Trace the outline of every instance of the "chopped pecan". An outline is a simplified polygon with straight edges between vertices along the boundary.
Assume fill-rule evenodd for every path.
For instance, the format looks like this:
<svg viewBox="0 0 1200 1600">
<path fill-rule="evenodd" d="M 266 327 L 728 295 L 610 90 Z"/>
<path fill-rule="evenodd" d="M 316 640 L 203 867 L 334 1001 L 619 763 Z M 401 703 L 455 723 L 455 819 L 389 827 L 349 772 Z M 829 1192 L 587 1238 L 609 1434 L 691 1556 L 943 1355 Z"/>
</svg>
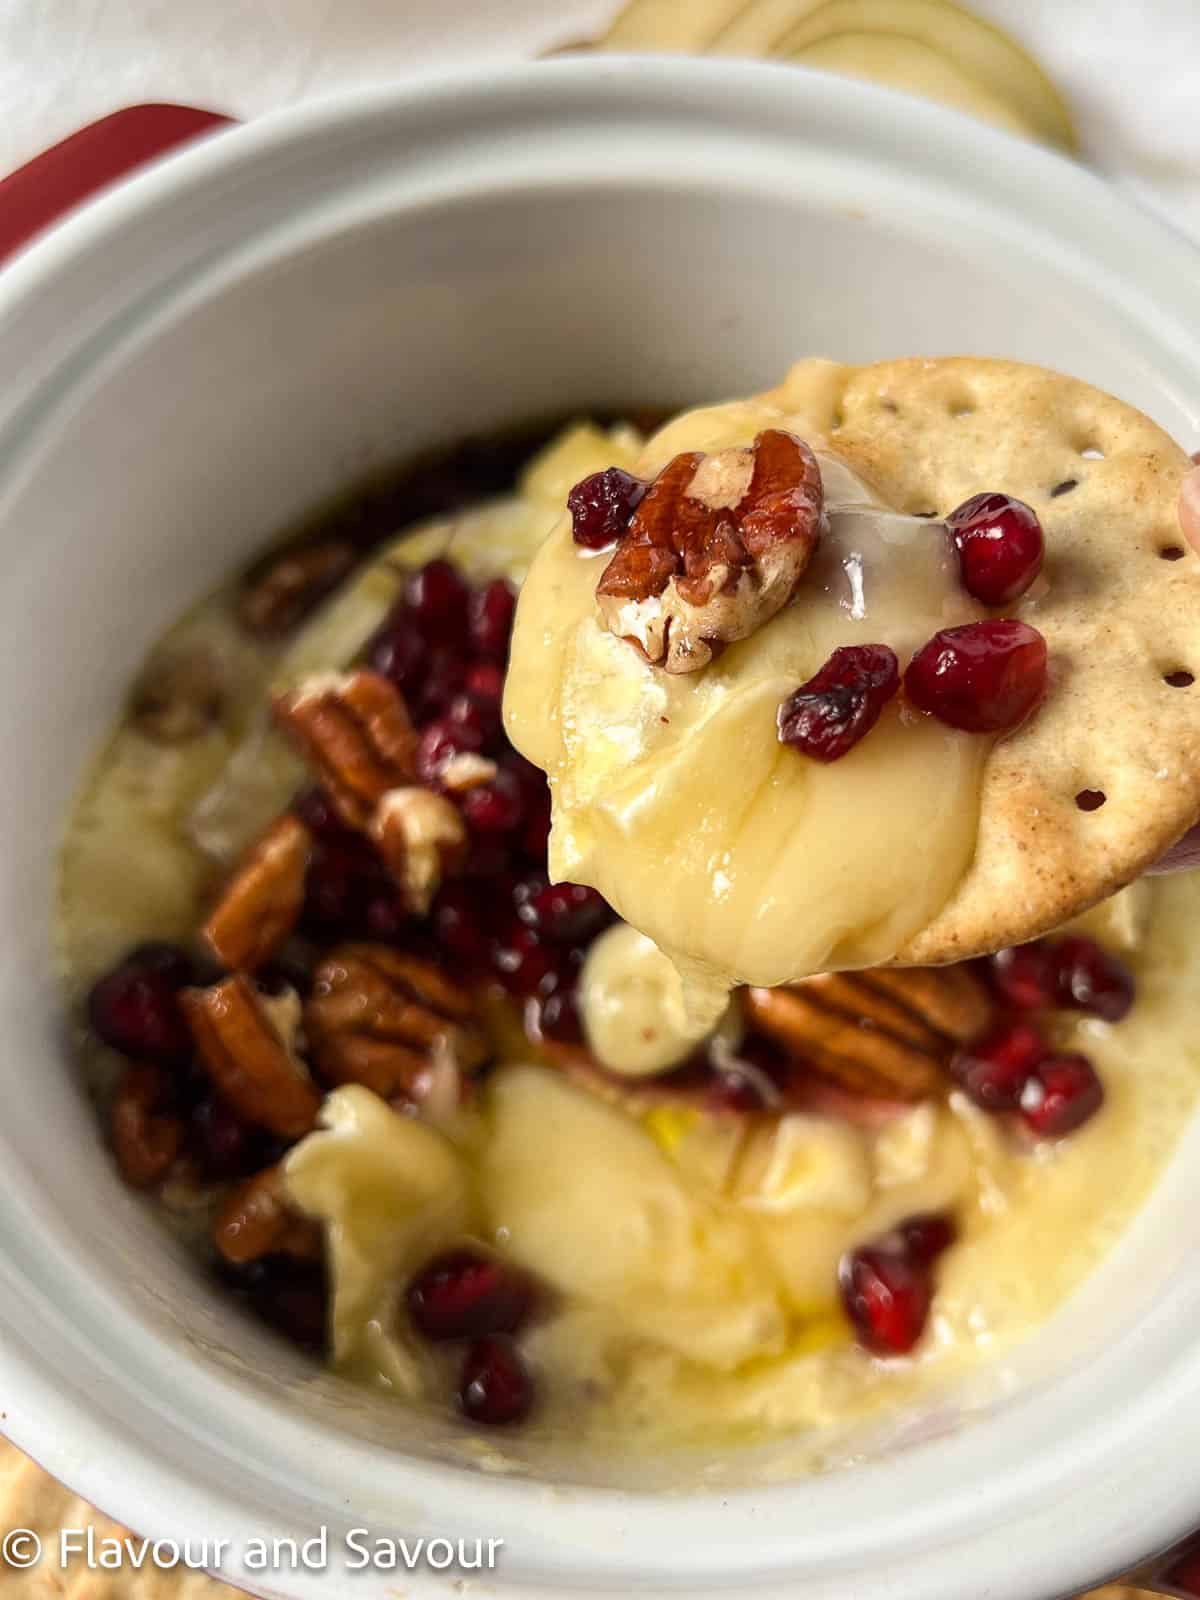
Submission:
<svg viewBox="0 0 1200 1600">
<path fill-rule="evenodd" d="M 170 745 L 184 743 L 203 734 L 217 721 L 223 710 L 227 688 L 224 672 L 213 650 L 206 645 L 195 644 L 188 647 L 169 647 L 152 658 L 135 686 L 130 706 L 130 718 L 135 729 L 152 742 Z"/>
<path fill-rule="evenodd" d="M 120 1171 L 126 1182 L 137 1188 L 148 1188 L 164 1178 L 180 1153 L 184 1139 L 184 1123 L 175 1112 L 170 1080 L 166 1071 L 157 1064 L 135 1062 L 127 1067 L 117 1087 L 110 1110 L 111 1140 Z"/>
<path fill-rule="evenodd" d="M 285 632 L 305 618 L 346 576 L 357 560 L 357 552 L 350 540 L 328 539 L 295 547 L 270 557 L 250 572 L 238 602 L 238 616 L 243 625 L 254 633 L 271 635 Z"/>
<path fill-rule="evenodd" d="M 278 723 L 312 767 L 344 820 L 354 828 L 365 830 L 377 805 L 388 791 L 413 782 L 417 737 L 400 693 L 384 676 L 362 668 L 347 674 L 318 674 L 304 681 L 297 689 L 275 698 L 274 711 Z"/>
<path fill-rule="evenodd" d="M 316 970 L 312 994 L 304 1011 L 305 1027 L 313 1058 L 322 1075 L 331 1083 L 359 1082 L 385 1098 L 418 1094 L 422 1078 L 441 1060 L 449 1060 L 465 1074 L 481 1066 L 489 1049 L 471 996 L 448 978 L 440 966 L 385 945 L 345 944 L 332 951 Z"/>
<path fill-rule="evenodd" d="M 248 977 L 239 973 L 210 987 L 185 989 L 180 996 L 186 1018 L 206 1070 L 219 1092 L 242 1117 L 286 1139 L 298 1138 L 314 1126 L 322 1097 L 295 1051 L 291 1037 L 298 1022 L 299 1004 L 292 990 L 276 1000 L 261 995 Z"/>
<path fill-rule="evenodd" d="M 495 778 L 499 769 L 495 761 L 471 752 L 461 752 L 450 756 L 438 767 L 437 780 L 440 786 L 449 793 L 462 793 L 490 782 Z"/>
<path fill-rule="evenodd" d="M 642 498 L 599 581 L 596 597 L 605 627 L 639 647 L 648 660 L 675 674 L 695 671 L 705 666 L 724 644 L 748 637 L 791 601 L 823 528 L 823 488 L 818 464 L 809 446 L 789 433 L 771 429 L 758 434 L 753 447 L 681 454 L 668 463 Z"/>
<path fill-rule="evenodd" d="M 254 1175 L 232 1189 L 218 1212 L 213 1225 L 213 1241 L 222 1258 L 234 1265 L 244 1265 L 268 1255 L 285 1254 L 299 1259 L 317 1260 L 322 1254 L 322 1236 L 319 1224 L 296 1211 L 289 1203 L 282 1169 L 277 1163 Z"/>
<path fill-rule="evenodd" d="M 820 975 L 781 989 L 749 988 L 742 993 L 747 1020 L 786 1048 L 789 1054 L 853 1093 L 894 1099 L 917 1100 L 935 1094 L 946 1085 L 946 1069 L 954 1048 L 986 1027 L 993 1013 L 992 1003 L 982 982 L 965 966 L 932 969 L 874 969 L 864 972 Z"/>
<path fill-rule="evenodd" d="M 426 787 L 414 786 L 389 791 L 380 801 L 371 819 L 369 834 L 402 896 L 407 910 L 420 917 L 427 914 L 443 879 L 460 868 L 468 852 L 468 834 L 458 811 L 446 797 Z"/>
<path fill-rule="evenodd" d="M 229 969 L 252 971 L 273 955 L 292 933 L 303 906 L 306 876 L 313 849 L 310 831 L 296 815 L 288 811 L 274 821 L 246 851 L 201 930 L 201 935 L 221 963 Z"/>
</svg>

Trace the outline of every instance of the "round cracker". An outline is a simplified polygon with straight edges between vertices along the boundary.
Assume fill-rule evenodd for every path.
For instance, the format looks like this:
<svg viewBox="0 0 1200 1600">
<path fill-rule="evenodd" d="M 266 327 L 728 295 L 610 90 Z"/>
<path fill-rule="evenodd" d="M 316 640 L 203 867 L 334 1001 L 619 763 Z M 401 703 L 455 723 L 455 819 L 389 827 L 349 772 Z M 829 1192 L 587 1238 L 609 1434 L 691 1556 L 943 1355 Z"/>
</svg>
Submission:
<svg viewBox="0 0 1200 1600">
<path fill-rule="evenodd" d="M 1154 422 L 1123 402 L 1081 381 L 1033 366 L 996 359 L 899 360 L 858 367 L 803 361 L 767 399 L 811 422 L 810 442 L 823 441 L 903 512 L 944 516 L 976 492 L 1002 491 L 1030 503 L 1041 518 L 1047 542 L 1044 572 L 1027 595 L 1004 611 L 1038 627 L 1049 645 L 1050 687 L 1044 704 L 1019 730 L 996 743 L 985 766 L 977 847 L 971 864 L 943 911 L 900 951 L 902 964 L 942 964 L 1037 937 L 1133 881 L 1200 818 L 1200 561 L 1181 538 L 1176 505 L 1189 458 Z M 1087 790 L 1105 796 L 1098 809 L 1082 810 L 1076 798 Z M 1170 685 L 1166 677 L 1194 673 L 1197 683 Z"/>
</svg>

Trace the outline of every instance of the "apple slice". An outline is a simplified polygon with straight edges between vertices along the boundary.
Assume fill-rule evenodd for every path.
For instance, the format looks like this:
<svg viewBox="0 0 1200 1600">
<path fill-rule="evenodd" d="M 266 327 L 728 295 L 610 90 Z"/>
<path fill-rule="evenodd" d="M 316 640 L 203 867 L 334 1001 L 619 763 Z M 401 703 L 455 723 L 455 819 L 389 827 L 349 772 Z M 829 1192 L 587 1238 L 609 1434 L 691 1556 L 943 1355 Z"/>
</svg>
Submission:
<svg viewBox="0 0 1200 1600">
<path fill-rule="evenodd" d="M 702 52 L 747 4 L 747 0 L 629 0 L 595 46 L 606 51 L 651 52 Z"/>
<path fill-rule="evenodd" d="M 846 32 L 827 36 L 789 54 L 787 58 L 799 64 L 873 81 L 951 106 L 1025 138 L 1037 138 L 1032 125 L 1004 101 L 989 92 L 979 82 L 921 42 L 900 35 Z"/>
<path fill-rule="evenodd" d="M 956 69 L 972 77 L 988 94 L 1016 109 L 1037 138 L 1074 153 L 1079 146 L 1071 116 L 1058 90 L 1028 53 L 1002 31 L 949 0 L 826 0 L 815 8 L 796 1 L 795 8 L 803 13 L 793 26 L 776 37 L 771 53 L 789 59 L 825 37 L 848 34 L 897 35 L 938 52 Z M 760 7 L 775 4 L 778 13 L 781 0 L 757 0 Z"/>
</svg>

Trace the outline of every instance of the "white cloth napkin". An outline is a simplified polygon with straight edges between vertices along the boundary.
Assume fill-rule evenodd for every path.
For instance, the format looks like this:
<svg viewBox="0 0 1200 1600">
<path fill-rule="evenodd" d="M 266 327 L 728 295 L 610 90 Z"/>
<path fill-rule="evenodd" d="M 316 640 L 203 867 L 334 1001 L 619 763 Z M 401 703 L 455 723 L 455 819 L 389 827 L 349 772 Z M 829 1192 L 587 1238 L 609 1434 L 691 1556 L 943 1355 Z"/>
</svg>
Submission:
<svg viewBox="0 0 1200 1600">
<path fill-rule="evenodd" d="M 0 0 L 0 174 L 98 115 L 147 98 L 178 100 L 247 117 L 313 95 L 345 87 L 389 81 L 436 66 L 517 59 L 593 33 L 617 8 L 617 0 Z M 1093 161 L 1200 238 L 1200 0 L 972 0 L 977 9 L 1001 22 L 1033 49 L 1069 95 Z"/>
</svg>

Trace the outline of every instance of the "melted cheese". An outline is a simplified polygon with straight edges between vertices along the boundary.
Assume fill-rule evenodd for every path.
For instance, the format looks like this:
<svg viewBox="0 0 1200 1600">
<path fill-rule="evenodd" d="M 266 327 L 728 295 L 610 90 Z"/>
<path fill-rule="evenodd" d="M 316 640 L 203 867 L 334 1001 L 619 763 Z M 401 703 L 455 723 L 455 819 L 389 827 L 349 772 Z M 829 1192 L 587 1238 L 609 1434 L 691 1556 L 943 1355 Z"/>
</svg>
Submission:
<svg viewBox="0 0 1200 1600">
<path fill-rule="evenodd" d="M 600 625 L 594 589 L 608 557 L 575 546 L 568 516 L 562 515 L 532 565 L 519 604 L 505 703 L 506 727 L 517 748 L 549 774 L 554 806 L 550 853 L 552 876 L 595 885 L 625 918 L 669 954 L 687 977 L 699 1028 L 719 1013 L 721 993 L 736 981 L 773 986 L 820 970 L 882 963 L 939 911 L 970 861 L 977 829 L 979 784 L 988 742 L 889 704 L 876 728 L 844 759 L 825 767 L 780 744 L 775 724 L 780 703 L 842 644 L 887 643 L 902 663 L 937 630 L 981 615 L 958 581 L 956 563 L 941 526 L 889 512 L 834 456 L 820 456 L 831 525 L 792 605 L 699 673 L 670 676 Z M 773 407 L 745 402 L 688 414 L 647 447 L 641 470 L 652 471 L 666 452 L 749 443 L 761 428 L 790 422 Z"/>
</svg>

